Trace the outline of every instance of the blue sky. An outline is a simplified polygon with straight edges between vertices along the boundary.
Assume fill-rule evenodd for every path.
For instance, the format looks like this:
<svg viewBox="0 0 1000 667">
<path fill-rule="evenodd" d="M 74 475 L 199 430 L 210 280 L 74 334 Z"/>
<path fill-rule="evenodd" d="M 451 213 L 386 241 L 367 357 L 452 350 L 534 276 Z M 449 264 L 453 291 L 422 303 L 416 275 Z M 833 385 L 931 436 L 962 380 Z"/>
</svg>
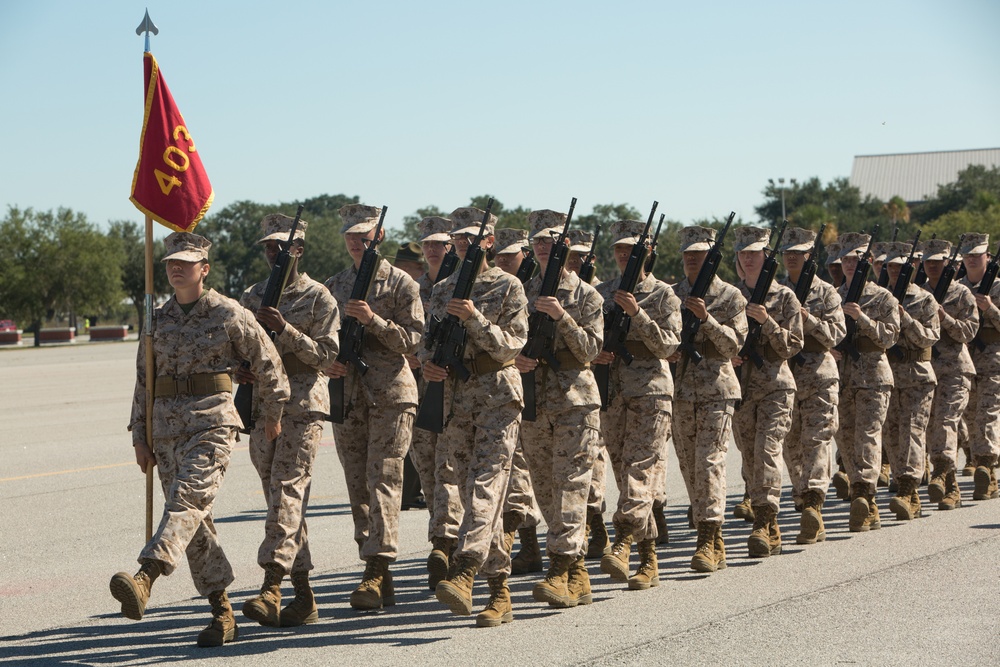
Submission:
<svg viewBox="0 0 1000 667">
<path fill-rule="evenodd" d="M 389 208 L 388 225 L 430 203 L 449 211 L 479 194 L 492 193 L 508 206 L 564 209 L 575 195 L 582 214 L 595 204 L 628 203 L 645 212 L 654 198 L 668 217 L 685 222 L 735 211 L 750 223 L 768 178 L 848 177 L 853 155 L 1000 147 L 1000 4 L 989 0 L 794 2 L 521 2 L 242 2 L 6 0 L 0 3 L 0 116 L 5 135 L 0 171 L 0 212 L 10 205 L 47 209 L 63 206 L 85 213 L 92 222 L 143 218 L 128 200 L 142 119 L 142 38 L 134 34 L 146 6 L 160 30 L 150 48 L 188 124 L 217 194 L 212 212 L 243 198 L 267 203 L 341 192 Z"/>
</svg>

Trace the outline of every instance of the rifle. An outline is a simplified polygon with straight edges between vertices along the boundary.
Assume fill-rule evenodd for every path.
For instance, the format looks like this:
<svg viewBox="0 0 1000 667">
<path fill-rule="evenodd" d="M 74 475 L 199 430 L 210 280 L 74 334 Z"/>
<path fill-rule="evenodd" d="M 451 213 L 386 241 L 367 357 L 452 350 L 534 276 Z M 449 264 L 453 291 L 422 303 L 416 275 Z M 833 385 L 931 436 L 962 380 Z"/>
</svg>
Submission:
<svg viewBox="0 0 1000 667">
<path fill-rule="evenodd" d="M 878 230 L 878 225 L 874 225 L 869 245 L 859 260 L 845 299 L 843 303 L 857 303 L 868 280 L 871 269 L 870 255 L 872 245 Z M 846 335 L 843 341 L 838 345 L 837 349 L 850 355 L 852 359 L 857 360 L 861 357 L 857 347 L 855 341 L 857 333 L 857 321 L 848 317 L 846 321 Z"/>
<path fill-rule="evenodd" d="M 622 358 L 628 366 L 633 360 L 633 356 L 625 346 L 625 340 L 631 325 L 631 317 L 627 315 L 622 307 L 615 303 L 604 315 L 604 332 L 603 351 L 609 351 L 615 354 L 615 359 Z M 649 232 L 658 203 L 654 201 L 644 229 L 638 241 L 633 247 L 627 263 L 620 280 L 619 289 L 633 294 L 645 264 Z M 596 364 L 593 370 L 601 399 L 601 409 L 606 410 L 609 403 L 610 375 L 611 364 Z"/>
<path fill-rule="evenodd" d="M 901 306 L 911 281 L 913 271 L 912 262 L 920 235 L 919 229 L 913 241 L 910 255 L 905 264 L 902 265 L 892 293 Z M 902 347 L 898 343 L 888 350 L 897 359 L 902 360 L 906 357 Z M 932 356 L 936 357 L 938 354 L 936 347 L 932 347 Z"/>
<path fill-rule="evenodd" d="M 923 263 L 922 259 L 918 268 L 916 276 L 913 279 L 913 284 L 920 287 L 927 281 L 927 277 Z M 936 233 L 934 233 L 931 240 L 936 239 Z"/>
<path fill-rule="evenodd" d="M 964 235 L 962 235 L 955 247 L 952 255 L 943 269 L 942 274 L 934 290 L 933 295 L 938 304 L 942 304 L 955 277 L 956 271 L 955 263 Z"/>
<path fill-rule="evenodd" d="M 527 343 L 520 354 L 534 360 L 544 359 L 556 371 L 560 370 L 560 364 L 553 353 L 556 333 L 556 322 L 547 314 L 536 310 L 529 317 L 529 330 Z M 538 297 L 550 297 L 556 295 L 568 254 L 568 246 L 565 244 L 577 199 L 573 197 L 563 230 L 555 241 L 548 259 Z M 520 374 L 524 398 L 524 407 L 522 411 L 522 421 L 536 421 L 535 370 Z"/>
<path fill-rule="evenodd" d="M 749 302 L 751 304 L 761 305 L 765 303 L 776 273 L 777 265 L 775 258 L 782 238 L 787 225 L 787 219 L 782 223 L 776 238 L 774 246 L 766 256 Z M 748 333 L 744 346 L 739 352 L 739 356 L 745 360 L 750 359 L 758 369 L 763 367 L 765 361 L 757 349 L 760 339 L 762 328 L 762 324 L 751 318 L 748 322 Z"/>
<path fill-rule="evenodd" d="M 591 283 L 593 279 L 595 271 L 596 249 L 601 230 L 600 224 L 596 224 L 593 240 L 591 245 L 591 249 L 581 266 L 579 274 L 582 281 L 587 284 Z"/>
<path fill-rule="evenodd" d="M 464 363 L 467 332 L 461 320 L 455 315 L 447 314 L 444 319 L 432 316 L 425 345 L 427 349 L 433 350 L 432 361 L 435 365 L 454 371 L 464 382 L 472 375 Z M 494 201 L 490 197 L 477 237 L 469 246 L 461 265 L 452 298 L 464 300 L 469 299 L 486 252 L 480 246 Z M 428 382 L 423 399 L 420 403 L 415 420 L 415 427 L 435 433 L 444 432 L 444 381 Z"/>
<path fill-rule="evenodd" d="M 719 266 L 722 260 L 722 244 L 735 216 L 735 212 L 731 212 L 723 229 L 717 237 L 714 245 L 708 252 L 690 293 L 691 297 L 704 298 L 716 275 Z M 682 378 L 686 369 L 686 361 L 689 357 L 696 365 L 701 362 L 702 356 L 694 344 L 694 339 L 700 328 L 701 320 L 688 310 L 682 309 L 682 325 L 680 351 L 684 353 L 682 359 L 685 363 L 681 367 L 678 374 L 678 381 Z"/>
<path fill-rule="evenodd" d="M 645 266 L 645 274 L 652 274 L 657 258 L 657 253 L 656 249 L 659 235 L 666 215 L 661 213 L 656 231 L 651 242 L 648 257 Z"/>
<path fill-rule="evenodd" d="M 1000 246 L 996 254 L 994 254 L 987 265 L 984 275 L 977 290 L 977 294 L 989 296 L 1000 268 Z M 978 351 L 984 351 L 986 347 L 986 343 L 982 340 L 981 335 L 983 329 L 981 321 L 980 326 L 972 342 Z"/>
<path fill-rule="evenodd" d="M 305 205 L 299 205 L 287 241 L 283 243 L 279 242 L 280 247 L 266 285 L 260 308 L 268 307 L 277 308 L 293 264 L 290 251 L 301 217 Z M 253 402 L 253 383 L 244 383 L 239 385 L 234 398 L 234 405 L 242 421 L 244 426 L 241 432 L 249 434 L 255 426 L 252 410 Z M 264 325 L 265 330 L 273 342 L 276 333 Z M 250 361 L 244 361 L 241 367 L 245 370 L 250 368 Z"/>
<path fill-rule="evenodd" d="M 817 235 L 814 244 L 809 254 L 809 259 L 805 261 L 794 290 L 796 298 L 803 307 L 810 291 L 817 271 L 817 263 L 815 258 L 817 253 L 819 243 L 825 229 L 827 223 L 823 223 Z M 792 364 L 796 366 L 801 365 L 805 362 L 805 358 L 801 351 L 791 358 Z"/>
<path fill-rule="evenodd" d="M 534 253 L 529 251 L 527 255 L 523 259 L 521 264 L 516 272 L 515 276 L 521 283 L 523 285 L 533 276 L 537 263 Z"/>
<path fill-rule="evenodd" d="M 452 274 L 458 263 L 458 256 L 454 244 L 451 244 L 451 247 L 443 259 L 435 280 L 434 281 L 435 284 L 442 281 Z"/>
<path fill-rule="evenodd" d="M 340 349 L 336 362 L 353 365 L 362 376 L 369 368 L 363 357 L 363 350 L 366 326 L 352 316 L 344 316 L 339 334 Z M 351 300 L 367 301 L 380 260 L 378 247 L 387 207 L 383 205 L 373 239 L 366 248 L 360 262 L 350 297 Z M 330 378 L 328 385 L 330 396 L 330 414 L 328 420 L 342 425 L 349 409 L 345 404 L 345 377 Z"/>
<path fill-rule="evenodd" d="M 887 262 L 883 262 L 878 280 L 876 285 L 885 288 L 889 285 L 889 276 L 887 266 Z M 895 242 L 898 234 L 898 224 L 894 224 L 894 227 L 891 242 Z"/>
</svg>

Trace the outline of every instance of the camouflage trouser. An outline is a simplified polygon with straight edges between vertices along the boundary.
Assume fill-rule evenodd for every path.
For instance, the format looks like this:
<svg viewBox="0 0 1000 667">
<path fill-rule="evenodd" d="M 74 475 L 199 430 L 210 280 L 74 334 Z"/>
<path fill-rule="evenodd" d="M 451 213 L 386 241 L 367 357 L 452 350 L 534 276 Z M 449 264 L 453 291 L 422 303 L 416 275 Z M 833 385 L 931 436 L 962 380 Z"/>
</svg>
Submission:
<svg viewBox="0 0 1000 667">
<path fill-rule="evenodd" d="M 744 402 L 734 414 L 734 433 L 735 441 L 742 455 L 744 473 L 752 506 L 768 505 L 778 512 L 782 480 L 782 449 L 785 438 L 791 427 L 794 389 L 779 389 Z"/>
<path fill-rule="evenodd" d="M 846 471 L 852 486 L 860 489 L 867 487 L 866 492 L 874 495 L 881 466 L 882 452 L 882 427 L 887 416 L 891 385 L 885 385 L 876 389 L 859 388 L 849 388 L 841 391 L 840 404 L 840 424 L 837 437 L 838 448 Z"/>
<path fill-rule="evenodd" d="M 602 514 L 604 510 L 604 505 L 606 488 L 607 462 L 608 458 L 606 449 L 601 438 L 594 464 L 590 488 L 588 494 L 588 513 L 593 515 Z"/>
<path fill-rule="evenodd" d="M 656 489 L 664 483 L 663 461 L 667 458 L 666 444 L 670 436 L 672 407 L 670 399 L 662 396 L 623 397 L 619 392 L 612 400 L 606 411 L 601 414 L 601 430 L 619 490 L 618 507 L 612 518 L 616 529 L 629 529 L 637 541 L 657 538 L 657 532 L 651 508 L 657 494 Z"/>
<path fill-rule="evenodd" d="M 996 462 L 1000 449 L 1000 376 L 992 374 L 976 375 L 973 382 L 970 397 L 969 441 L 970 453 L 973 458 L 982 457 L 990 457 Z"/>
<path fill-rule="evenodd" d="M 926 436 L 936 387 L 930 383 L 913 387 L 896 388 L 892 391 L 886 423 L 886 440 L 885 444 L 893 477 L 897 480 L 905 476 L 919 481 L 924 474 L 926 454 Z"/>
<path fill-rule="evenodd" d="M 353 516 L 356 540 L 360 548 L 360 557 L 367 561 L 376 556 L 382 556 L 393 562 L 397 556 L 404 459 L 410 443 L 416 409 L 410 405 L 369 406 L 365 401 L 356 401 L 343 424 L 333 424 L 337 453 L 344 471 Z"/>
<path fill-rule="evenodd" d="M 428 540 L 438 537 L 456 538 L 462 514 L 461 504 L 454 478 L 453 465 L 448 460 L 447 453 L 438 450 L 438 435 L 418 428 L 414 428 L 409 453 L 411 459 L 417 472 L 430 515 L 428 527 Z"/>
<path fill-rule="evenodd" d="M 445 447 L 454 463 L 460 498 L 464 509 L 454 556 L 473 558 L 480 566 L 480 573 L 487 578 L 510 573 L 510 555 L 504 547 L 502 516 L 513 454 L 517 444 L 521 407 L 516 403 L 512 402 L 494 409 L 487 414 L 477 409 L 454 409 L 443 433 L 439 435 L 438 447 Z"/>
<path fill-rule="evenodd" d="M 523 517 L 519 527 L 530 528 L 537 527 L 541 521 L 542 517 L 533 486 L 532 477 L 526 460 L 520 439 L 513 455 L 507 495 L 505 500 L 504 513 L 513 512 Z M 528 422 L 522 421 L 521 428 L 522 434 Z"/>
<path fill-rule="evenodd" d="M 153 448 L 164 497 L 163 514 L 158 528 L 139 556 L 139 562 L 152 558 L 163 563 L 163 573 L 170 575 L 180 563 L 182 553 L 186 554 L 193 581 L 199 594 L 204 596 L 227 588 L 234 579 L 232 568 L 219 542 L 212 516 L 212 507 L 228 466 L 236 433 L 236 427 L 224 426 L 205 430 L 193 435 L 173 438 L 154 438 Z"/>
<path fill-rule="evenodd" d="M 275 441 L 266 440 L 264 419 L 258 420 L 250 438 L 249 452 L 251 460 L 261 479 L 267 510 L 264 528 L 266 534 L 258 550 L 258 564 L 264 567 L 270 564 L 277 564 L 287 572 L 307 572 L 313 569 L 305 517 L 310 491 L 313 466 L 322 434 L 324 415 L 314 412 L 286 415 L 281 420 L 282 431 Z"/>
<path fill-rule="evenodd" d="M 726 476 L 726 461 L 735 403 L 734 399 L 698 403 L 687 401 L 674 401 L 674 419 L 673 440 L 681 471 L 693 509 L 693 519 L 696 524 L 705 521 L 723 523 L 727 491 Z"/>
<path fill-rule="evenodd" d="M 576 407 L 555 413 L 540 407 L 536 421 L 521 423 L 521 438 L 539 506 L 548 527 L 546 546 L 548 555 L 581 556 L 586 549 L 585 532 L 587 516 L 587 502 L 596 454 L 600 440 L 600 417 L 598 408 Z"/>
<path fill-rule="evenodd" d="M 930 417 L 926 435 L 926 444 L 929 456 L 934 468 L 944 471 L 955 468 L 956 464 L 959 432 L 963 414 L 969 404 L 971 381 L 970 377 L 956 372 L 943 372 L 938 374 L 938 382 L 933 396 Z"/>
<path fill-rule="evenodd" d="M 825 496 L 828 490 L 832 473 L 832 442 L 838 428 L 839 417 L 838 406 L 839 398 L 838 383 L 834 381 L 801 398 L 796 394 L 792 415 L 791 427 L 784 441 L 783 455 L 792 485 L 792 496 L 795 501 L 800 501 L 807 490 L 817 490 Z"/>
</svg>

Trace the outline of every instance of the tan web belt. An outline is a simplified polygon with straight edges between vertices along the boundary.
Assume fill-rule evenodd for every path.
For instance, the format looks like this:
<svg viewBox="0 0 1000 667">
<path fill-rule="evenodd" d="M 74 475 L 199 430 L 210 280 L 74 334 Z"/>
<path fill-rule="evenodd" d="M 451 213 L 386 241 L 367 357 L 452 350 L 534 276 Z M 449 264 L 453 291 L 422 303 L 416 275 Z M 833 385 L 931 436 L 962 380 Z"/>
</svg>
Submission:
<svg viewBox="0 0 1000 667">
<path fill-rule="evenodd" d="M 167 376 L 156 376 L 154 397 L 169 397 L 181 395 L 205 395 L 232 391 L 232 379 L 227 373 L 203 373 L 192 375 L 186 378 L 182 378 Z"/>
<path fill-rule="evenodd" d="M 513 360 L 502 363 L 498 362 L 487 353 L 481 352 L 471 359 L 465 361 L 466 365 L 474 375 L 481 375 L 498 372 L 503 369 L 514 365 Z"/>
</svg>

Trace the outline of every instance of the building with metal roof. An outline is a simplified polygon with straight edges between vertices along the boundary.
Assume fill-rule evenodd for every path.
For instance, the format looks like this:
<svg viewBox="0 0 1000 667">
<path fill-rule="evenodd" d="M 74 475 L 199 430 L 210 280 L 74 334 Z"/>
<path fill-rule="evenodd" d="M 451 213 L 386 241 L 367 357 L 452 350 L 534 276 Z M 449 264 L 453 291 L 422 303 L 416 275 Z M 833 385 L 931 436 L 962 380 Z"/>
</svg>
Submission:
<svg viewBox="0 0 1000 667">
<path fill-rule="evenodd" d="M 956 182 L 959 172 L 971 165 L 981 165 L 991 168 L 1000 166 L 1000 148 L 855 156 L 849 181 L 851 185 L 859 188 L 862 196 L 869 195 L 886 202 L 895 196 L 901 197 L 909 204 L 923 202 L 937 194 L 938 186 Z"/>
</svg>

